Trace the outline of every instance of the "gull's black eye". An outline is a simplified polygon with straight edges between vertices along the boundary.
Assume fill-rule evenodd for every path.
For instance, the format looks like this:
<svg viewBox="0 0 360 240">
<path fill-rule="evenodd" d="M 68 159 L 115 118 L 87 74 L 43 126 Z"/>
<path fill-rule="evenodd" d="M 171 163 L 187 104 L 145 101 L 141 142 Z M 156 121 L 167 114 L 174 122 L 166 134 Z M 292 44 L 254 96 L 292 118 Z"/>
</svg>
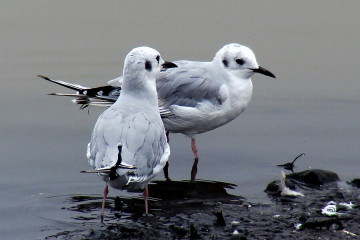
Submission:
<svg viewBox="0 0 360 240">
<path fill-rule="evenodd" d="M 240 65 L 242 65 L 246 62 L 242 59 L 237 59 L 235 60 L 237 64 L 238 63 Z"/>
<path fill-rule="evenodd" d="M 159 54 L 156 58 L 157 62 L 159 63 L 160 58 Z"/>
<path fill-rule="evenodd" d="M 152 70 L 152 66 L 150 61 L 147 60 L 145 63 L 145 68 L 147 71 L 151 71 Z"/>
</svg>

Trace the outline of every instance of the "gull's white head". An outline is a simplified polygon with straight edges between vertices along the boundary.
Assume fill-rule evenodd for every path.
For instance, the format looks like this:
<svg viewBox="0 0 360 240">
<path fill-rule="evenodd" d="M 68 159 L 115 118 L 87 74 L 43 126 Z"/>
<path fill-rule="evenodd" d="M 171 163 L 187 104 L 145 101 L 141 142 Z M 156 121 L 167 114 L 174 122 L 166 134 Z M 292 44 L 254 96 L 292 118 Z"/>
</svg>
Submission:
<svg viewBox="0 0 360 240">
<path fill-rule="evenodd" d="M 264 68 L 260 67 L 256 59 L 255 55 L 251 49 L 245 46 L 236 43 L 232 43 L 222 47 L 216 54 L 214 58 L 213 62 L 215 62 L 223 67 L 225 71 L 231 72 L 235 75 L 242 78 L 250 78 L 255 72 L 263 74 L 272 77 L 276 78 L 274 74 Z"/>
<path fill-rule="evenodd" d="M 145 74 L 153 78 L 160 72 L 161 66 L 164 62 L 161 57 L 159 52 L 154 49 L 147 47 L 137 47 L 130 51 L 127 55 L 125 59 L 124 68 L 123 73 L 125 77 L 130 76 L 141 74 Z"/>
<path fill-rule="evenodd" d="M 155 87 L 155 83 L 156 75 L 161 71 L 168 68 L 177 67 L 176 65 L 170 62 L 165 62 L 161 57 L 159 52 L 152 48 L 148 47 L 137 47 L 130 51 L 127 55 L 125 59 L 123 74 L 124 78 L 123 83 L 123 87 L 132 86 L 137 86 L 137 88 L 141 88 L 141 84 L 146 86 L 149 81 L 154 83 L 150 83 Z"/>
</svg>

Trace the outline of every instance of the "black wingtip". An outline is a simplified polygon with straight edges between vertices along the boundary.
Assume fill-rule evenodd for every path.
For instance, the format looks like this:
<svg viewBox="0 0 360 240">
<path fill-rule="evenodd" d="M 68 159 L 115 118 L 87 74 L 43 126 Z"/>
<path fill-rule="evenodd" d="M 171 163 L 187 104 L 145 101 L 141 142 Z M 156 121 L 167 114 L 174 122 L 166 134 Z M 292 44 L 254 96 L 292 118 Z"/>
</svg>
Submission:
<svg viewBox="0 0 360 240">
<path fill-rule="evenodd" d="M 51 81 L 51 79 L 43 75 L 37 75 L 37 77 L 39 77 L 49 81 Z"/>
</svg>

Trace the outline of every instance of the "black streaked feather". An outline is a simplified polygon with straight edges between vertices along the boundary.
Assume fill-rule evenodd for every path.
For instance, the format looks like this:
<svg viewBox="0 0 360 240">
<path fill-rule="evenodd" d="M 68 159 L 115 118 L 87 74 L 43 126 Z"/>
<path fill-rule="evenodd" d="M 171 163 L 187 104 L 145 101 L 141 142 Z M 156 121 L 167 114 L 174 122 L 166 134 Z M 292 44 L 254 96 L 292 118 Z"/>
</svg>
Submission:
<svg viewBox="0 0 360 240">
<path fill-rule="evenodd" d="M 109 175 L 109 178 L 111 181 L 114 180 L 119 177 L 119 176 L 116 171 L 119 167 L 122 161 L 121 153 L 122 151 L 122 145 L 119 145 L 118 148 L 118 158 L 116 164 L 112 167 L 111 167 Z"/>
</svg>

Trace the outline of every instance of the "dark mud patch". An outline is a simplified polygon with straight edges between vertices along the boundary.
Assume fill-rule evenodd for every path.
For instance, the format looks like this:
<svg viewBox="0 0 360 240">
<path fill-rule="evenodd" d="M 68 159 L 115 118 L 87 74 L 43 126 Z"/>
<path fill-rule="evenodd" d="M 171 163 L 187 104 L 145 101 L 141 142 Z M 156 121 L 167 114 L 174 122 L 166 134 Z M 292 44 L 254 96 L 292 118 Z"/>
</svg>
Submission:
<svg viewBox="0 0 360 240">
<path fill-rule="evenodd" d="M 333 239 L 359 239 L 360 234 L 359 225 L 360 219 L 359 202 L 360 190 L 354 185 L 338 181 L 313 185 L 303 183 L 300 178 L 291 182 L 288 186 L 303 193 L 304 197 L 289 197 L 272 194 L 268 194 L 273 204 L 261 204 L 251 203 L 241 197 L 228 194 L 226 190 L 236 185 L 226 183 L 200 180 L 194 183 L 187 181 L 157 181 L 149 186 L 150 198 L 149 205 L 151 214 L 144 216 L 144 202 L 142 198 L 111 198 L 107 201 L 104 224 L 100 224 L 101 196 L 73 196 L 68 201 L 69 207 L 64 208 L 65 211 L 70 211 L 75 214 L 73 218 L 76 225 L 46 238 L 47 239 L 189 239 Z M 329 216 L 323 214 L 321 209 L 325 207 L 329 201 L 333 201 L 337 204 L 336 214 Z M 356 204 L 351 208 L 344 207 L 343 203 L 351 203 Z M 276 186 L 280 181 L 273 181 Z M 322 176 L 322 171 L 317 175 Z M 287 177 L 288 182 L 292 177 Z"/>
</svg>

